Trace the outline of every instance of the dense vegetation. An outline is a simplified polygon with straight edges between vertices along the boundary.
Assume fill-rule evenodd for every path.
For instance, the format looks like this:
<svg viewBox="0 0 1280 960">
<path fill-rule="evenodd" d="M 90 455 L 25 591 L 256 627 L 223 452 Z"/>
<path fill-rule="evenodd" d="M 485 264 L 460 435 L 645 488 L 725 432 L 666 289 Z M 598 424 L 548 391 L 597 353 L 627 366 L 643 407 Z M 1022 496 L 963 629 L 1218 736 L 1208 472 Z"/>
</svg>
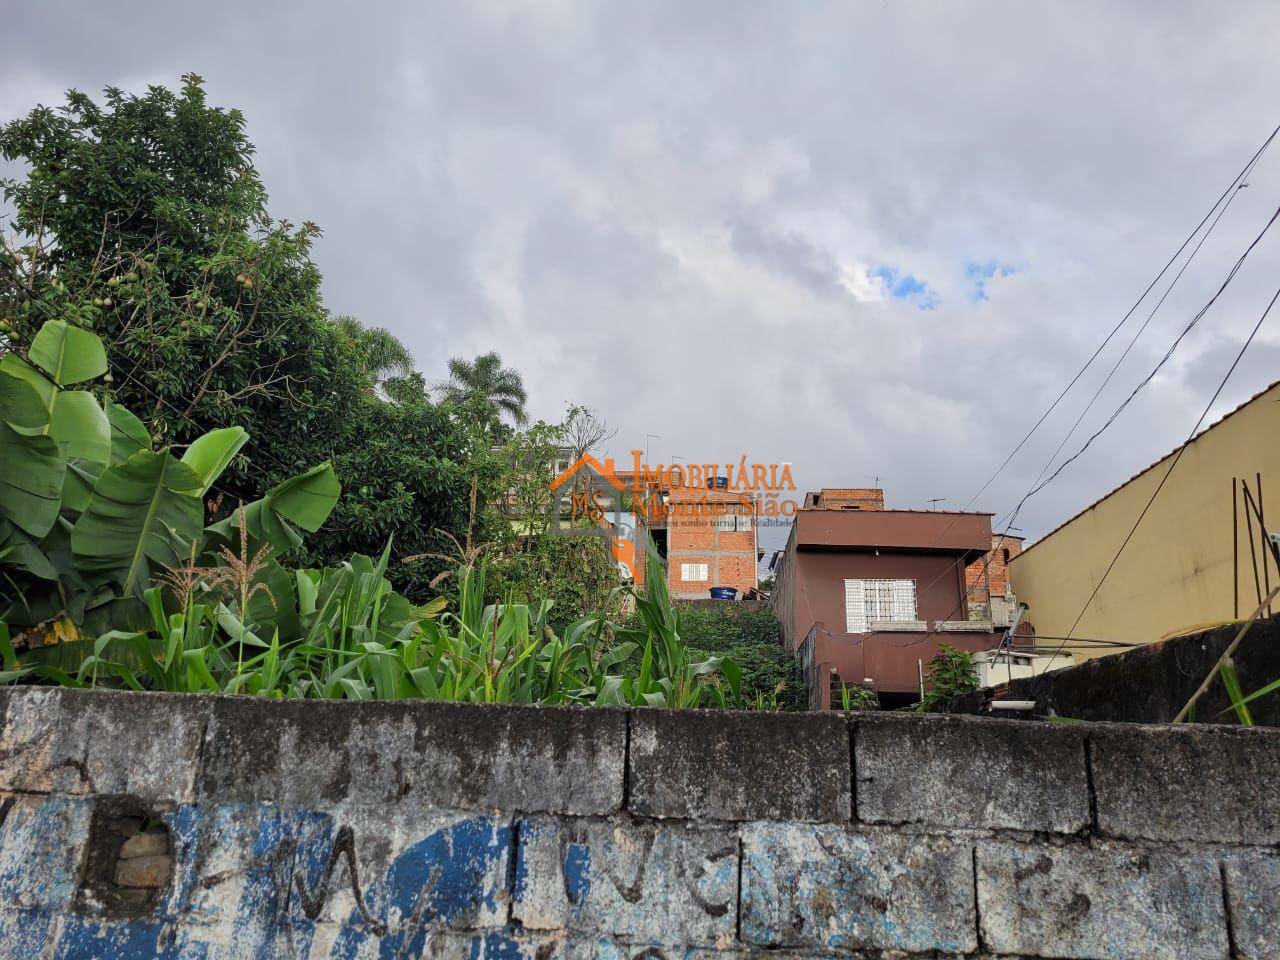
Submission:
<svg viewBox="0 0 1280 960">
<path fill-rule="evenodd" d="M 494 354 L 452 362 L 437 397 L 394 336 L 325 310 L 310 250 L 319 228 L 270 220 L 240 113 L 207 106 L 199 77 L 187 76 L 178 94 L 155 86 L 139 97 L 109 88 L 103 106 L 74 91 L 61 111 L 42 108 L 0 129 L 0 155 L 26 165 L 26 176 L 0 182 L 17 232 L 0 243 L 0 680 L 292 697 L 418 697 L 491 701 L 672 706 L 745 705 L 737 663 L 716 651 L 692 648 L 655 563 L 644 594 L 624 597 L 612 557 L 597 538 L 546 537 L 542 519 L 555 458 L 565 447 L 582 452 L 610 434 L 593 412 L 572 406 L 562 424 L 526 424 L 524 382 Z M 626 626 L 612 620 L 625 601 L 637 612 Z"/>
<path fill-rule="evenodd" d="M 309 254 L 319 228 L 271 220 L 240 112 L 209 107 L 199 77 L 187 76 L 178 93 L 155 86 L 139 97 L 109 88 L 103 106 L 72 90 L 63 109 L 40 108 L 0 129 L 0 155 L 27 165 L 27 176 L 2 182 L 18 234 L 0 249 L 0 310 L 13 348 L 25 352 L 46 319 L 95 330 L 105 342 L 112 398 L 139 414 L 159 443 L 184 445 L 210 430 L 235 423 L 250 437 L 243 454 L 229 462 L 214 494 L 221 518 L 308 465 L 329 461 L 348 494 L 308 552 L 310 562 L 335 563 L 355 552 L 375 552 L 392 539 L 391 580 L 413 597 L 426 599 L 429 580 L 447 567 L 448 536 L 465 537 L 473 482 L 487 504 L 502 484 L 494 460 L 471 456 L 477 443 L 488 443 L 493 413 L 480 383 L 463 397 L 463 406 L 431 404 L 425 379 L 412 371 L 407 352 L 391 335 L 330 314 L 320 298 L 321 277 Z M 486 360 L 486 374 L 507 389 L 511 380 Z M 412 565 L 398 562 L 406 554 L 423 558 Z"/>
<path fill-rule="evenodd" d="M 597 614 L 555 632 L 549 621 L 552 602 L 484 604 L 486 561 L 462 564 L 455 594 L 416 608 L 386 579 L 389 543 L 375 562 L 362 554 L 326 569 L 289 569 L 279 559 L 321 527 L 340 497 L 338 479 L 328 463 L 302 471 L 217 523 L 205 524 L 204 499 L 248 440 L 243 427 L 214 429 L 194 439 L 179 458 L 172 444 L 160 445 L 126 408 L 80 387 L 104 374 L 109 364 L 102 342 L 92 331 L 49 319 L 34 336 L 27 359 L 9 350 L 0 361 L 0 647 L 4 662 L 3 680 L 43 679 L 74 686 L 106 684 L 138 689 L 243 693 L 280 697 L 450 699 L 534 703 L 578 703 L 697 707 L 739 703 L 739 671 L 724 657 L 693 658 L 656 562 L 651 563 L 649 591 L 635 598 L 639 623 L 619 628 Z M 19 626 L 20 660 L 10 627 Z"/>
<path fill-rule="evenodd" d="M 699 602 L 679 603 L 684 641 L 694 650 L 706 655 L 730 657 L 741 670 L 742 699 L 745 704 L 760 708 L 794 710 L 805 710 L 808 706 L 808 693 L 796 659 L 780 643 L 780 624 L 771 610 L 744 604 Z"/>
<path fill-rule="evenodd" d="M 925 696 L 917 708 L 922 712 L 949 712 L 956 697 L 979 690 L 978 675 L 971 654 L 948 644 L 942 644 L 938 652 L 925 663 Z"/>
</svg>

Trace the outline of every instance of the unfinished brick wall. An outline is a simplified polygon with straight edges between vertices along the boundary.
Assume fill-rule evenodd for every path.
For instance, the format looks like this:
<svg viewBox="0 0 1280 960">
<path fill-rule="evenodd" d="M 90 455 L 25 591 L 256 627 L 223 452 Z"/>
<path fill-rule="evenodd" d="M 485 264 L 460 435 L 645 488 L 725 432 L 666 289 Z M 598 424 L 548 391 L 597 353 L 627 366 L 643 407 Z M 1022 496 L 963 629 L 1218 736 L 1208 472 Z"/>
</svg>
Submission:
<svg viewBox="0 0 1280 960">
<path fill-rule="evenodd" d="M 695 488 L 677 488 L 670 491 L 667 506 L 667 538 L 668 588 L 674 597 L 689 599 L 707 598 L 711 586 L 735 587 L 742 594 L 757 586 L 757 561 L 754 517 L 739 493 Z M 707 579 L 703 581 L 683 577 L 683 569 L 685 564 L 707 564 Z M 738 516 L 749 523 L 746 529 L 724 529 L 715 521 L 722 516 Z"/>
<path fill-rule="evenodd" d="M 879 511 L 884 509 L 884 494 L 882 488 L 822 488 L 819 492 L 806 494 L 805 507 L 824 509 L 854 509 Z"/>
<path fill-rule="evenodd" d="M 1002 598 L 1009 594 L 1009 562 L 1021 552 L 1023 540 L 1017 537 L 994 535 L 992 539 L 992 550 L 966 567 L 965 578 L 971 619 L 986 619 L 990 617 L 989 600 L 991 596 Z M 988 581 L 991 589 L 988 594 Z"/>
<path fill-rule="evenodd" d="M 326 958 L 413 957 L 526 960 L 780 958 L 1090 957 L 1175 960 L 1280 956 L 1280 731 L 1200 726 L 1169 728 L 884 714 L 756 714 L 643 710 L 491 707 L 424 703 L 269 702 L 255 699 L 23 689 L 0 694 L 5 724 L 0 739 L 0 952 L 7 957 Z M 141 908 L 84 896 L 101 875 L 91 866 L 119 812 L 140 810 L 162 823 L 173 869 Z"/>
</svg>

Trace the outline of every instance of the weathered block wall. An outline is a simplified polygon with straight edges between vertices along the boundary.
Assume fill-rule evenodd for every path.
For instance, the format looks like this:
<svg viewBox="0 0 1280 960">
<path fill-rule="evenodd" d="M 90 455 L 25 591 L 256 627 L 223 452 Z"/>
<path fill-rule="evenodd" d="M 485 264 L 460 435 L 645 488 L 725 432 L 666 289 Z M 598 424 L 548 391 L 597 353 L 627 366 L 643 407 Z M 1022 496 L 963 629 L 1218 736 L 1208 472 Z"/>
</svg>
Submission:
<svg viewBox="0 0 1280 960">
<path fill-rule="evenodd" d="M 960 713 L 984 713 L 991 699 L 1035 700 L 1037 715 L 1050 713 L 1079 720 L 1161 723 L 1170 722 L 1185 705 L 1204 679 L 1216 669 L 1218 659 L 1239 633 L 1239 624 L 1231 624 L 1097 658 L 1070 667 L 1016 680 L 1010 685 L 1002 685 L 999 691 L 986 690 L 956 698 L 951 710 Z M 1232 657 L 1242 689 L 1250 693 L 1280 676 L 1280 616 L 1256 621 Z M 1198 717 L 1209 721 L 1234 715 L 1223 683 L 1215 681 L 1197 704 Z M 1280 696 L 1267 696 L 1248 704 L 1255 725 L 1280 726 Z M 1042 641 L 1046 652 L 1053 652 L 1054 641 Z M 1023 712 L 1010 717 L 1027 717 Z"/>
<path fill-rule="evenodd" d="M 277 703 L 258 700 L 21 689 L 0 694 L 0 954 L 6 957 L 593 958 L 879 957 L 998 956 L 1146 958 L 1276 957 L 1280 952 L 1280 731 L 1214 727 L 1170 728 L 866 714 L 854 716 L 512 708 L 415 703 Z"/>
</svg>

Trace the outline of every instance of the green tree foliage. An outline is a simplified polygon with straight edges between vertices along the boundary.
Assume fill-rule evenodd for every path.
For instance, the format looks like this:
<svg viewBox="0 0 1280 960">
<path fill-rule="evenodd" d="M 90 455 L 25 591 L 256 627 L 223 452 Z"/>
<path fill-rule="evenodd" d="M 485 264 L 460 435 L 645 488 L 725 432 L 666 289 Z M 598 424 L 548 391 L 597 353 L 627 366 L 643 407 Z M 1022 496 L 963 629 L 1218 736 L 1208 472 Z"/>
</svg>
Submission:
<svg viewBox="0 0 1280 960">
<path fill-rule="evenodd" d="M 307 561 L 323 565 L 351 553 L 376 555 L 391 536 L 397 553 L 387 570 L 392 583 L 418 603 L 434 595 L 430 583 L 440 572 L 452 569 L 465 559 L 455 555 L 453 540 L 482 542 L 501 537 L 506 524 L 489 507 L 500 482 L 500 463 L 474 444 L 445 407 L 433 405 L 420 394 L 408 402 L 388 402 L 369 397 L 356 406 L 346 443 L 333 456 L 334 469 L 344 481 L 344 497 L 335 510 L 331 523 L 307 542 Z M 470 498 L 474 483 L 477 499 L 473 513 Z"/>
<path fill-rule="evenodd" d="M 526 539 L 491 565 L 488 597 L 496 601 L 534 602 L 538 598 L 549 599 L 553 605 L 547 618 L 556 629 L 595 613 L 611 616 L 617 613 L 620 578 L 617 564 L 604 539 L 593 536 L 569 537 L 541 535 Z"/>
<path fill-rule="evenodd" d="M 66 320 L 70 330 L 93 329 L 105 340 L 113 400 L 137 412 L 159 443 L 183 445 L 228 422 L 241 425 L 251 437 L 245 450 L 227 465 L 215 496 L 222 516 L 310 464 L 330 459 L 346 488 L 355 492 L 310 551 L 314 562 L 335 563 L 355 552 L 376 553 L 390 537 L 402 553 L 423 553 L 446 542 L 441 530 L 463 537 L 471 484 L 461 469 L 492 410 L 487 403 L 512 401 L 513 372 L 475 365 L 493 391 L 447 413 L 431 406 L 423 377 L 412 369 L 407 350 L 387 332 L 328 315 L 320 296 L 320 274 L 310 257 L 318 227 L 271 221 L 241 113 L 209 106 L 199 77 L 188 74 L 177 92 L 154 86 L 138 97 L 109 87 L 102 104 L 73 90 L 60 110 L 42 107 L 0 128 L 0 155 L 26 166 L 26 175 L 0 182 L 19 233 L 0 250 L 0 308 L 15 347 L 26 350 L 46 319 Z M 420 597 L 443 563 L 428 559 L 406 566 L 393 558 L 390 569 L 396 583 Z M 494 498 L 493 471 L 478 471 L 482 504 Z"/>
<path fill-rule="evenodd" d="M 973 663 L 971 654 L 944 643 L 937 653 L 927 661 L 925 667 L 926 693 L 919 707 L 920 712 L 948 712 L 954 698 L 960 695 L 976 691 L 979 687 L 977 670 Z"/>
<path fill-rule="evenodd" d="M 808 710 L 808 696 L 802 674 L 794 657 L 780 643 L 780 624 L 771 610 L 744 604 L 698 602 L 679 602 L 683 641 L 694 651 L 728 657 L 741 669 L 741 693 L 744 706 L 789 710 Z"/>
<path fill-rule="evenodd" d="M 503 366 L 500 356 L 495 352 L 488 352 L 471 361 L 455 357 L 448 362 L 450 379 L 439 386 L 444 398 L 456 407 L 469 411 L 488 427 L 490 433 L 496 436 L 502 435 L 506 428 L 504 418 L 517 425 L 523 425 L 527 420 L 525 409 L 527 398 L 520 373 Z"/>
<path fill-rule="evenodd" d="M 551 484 L 556 478 L 557 464 L 591 448 L 608 429 L 585 408 L 570 406 L 562 423 L 550 424 L 540 421 L 512 434 L 506 443 L 493 449 L 495 467 L 500 471 L 503 511 L 510 523 L 484 534 L 490 545 L 491 568 L 488 582 L 489 598 L 496 601 L 510 598 L 527 603 L 540 596 L 553 600 L 550 620 L 557 628 L 595 612 L 615 614 L 615 592 L 620 583 L 620 570 L 603 538 L 595 536 L 559 536 L 549 533 L 553 513 Z M 584 415 L 591 418 L 592 431 L 583 431 Z"/>
<path fill-rule="evenodd" d="M 72 90 L 63 109 L 39 108 L 0 129 L 0 154 L 28 165 L 27 177 L 2 182 L 24 246 L 5 259 L 0 312 L 14 321 L 18 344 L 26 344 L 45 319 L 57 317 L 97 331 L 106 343 L 117 401 L 142 414 L 158 440 L 182 444 L 221 424 L 238 423 L 272 456 L 258 458 L 269 476 L 250 477 L 247 458 L 231 466 L 224 486 L 249 500 L 277 475 L 326 456 L 341 439 L 348 407 L 362 386 L 358 356 L 329 322 L 319 295 L 320 276 L 309 256 L 318 228 L 271 222 L 266 211 L 267 194 L 255 170 L 241 113 L 208 107 L 199 77 L 188 75 L 178 94 L 157 86 L 136 97 L 110 87 L 103 106 Z"/>
</svg>

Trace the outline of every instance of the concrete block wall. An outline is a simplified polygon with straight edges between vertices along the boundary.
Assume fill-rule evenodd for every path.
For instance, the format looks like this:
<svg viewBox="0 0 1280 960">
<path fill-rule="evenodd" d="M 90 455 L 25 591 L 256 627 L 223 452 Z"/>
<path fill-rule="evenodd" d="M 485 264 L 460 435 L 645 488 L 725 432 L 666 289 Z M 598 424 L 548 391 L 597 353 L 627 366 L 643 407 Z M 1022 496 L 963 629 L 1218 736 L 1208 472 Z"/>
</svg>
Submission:
<svg viewBox="0 0 1280 960">
<path fill-rule="evenodd" d="M 687 960 L 866 957 L 1224 958 L 1280 956 L 1280 731 L 1201 726 L 1183 728 L 1019 722 L 948 716 L 723 713 L 498 707 L 421 703 L 308 703 L 27 688 L 0 692 L 0 955 L 7 957 L 394 958 Z M 150 871 L 135 870 L 129 852 L 154 858 Z"/>
</svg>

